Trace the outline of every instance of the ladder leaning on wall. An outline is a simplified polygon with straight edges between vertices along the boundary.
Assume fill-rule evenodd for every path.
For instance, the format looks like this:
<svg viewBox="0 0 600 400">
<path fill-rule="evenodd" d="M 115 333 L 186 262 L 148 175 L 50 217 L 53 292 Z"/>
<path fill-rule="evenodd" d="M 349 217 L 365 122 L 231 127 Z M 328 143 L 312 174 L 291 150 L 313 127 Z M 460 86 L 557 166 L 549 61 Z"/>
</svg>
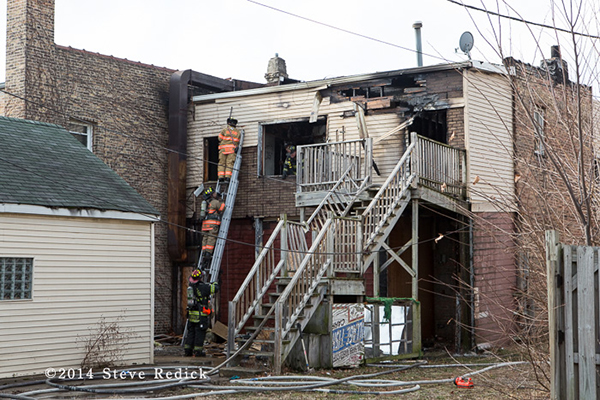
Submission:
<svg viewBox="0 0 600 400">
<path fill-rule="evenodd" d="M 223 184 L 228 188 L 225 197 L 225 209 L 223 213 L 215 247 L 209 271 L 210 277 L 210 282 L 214 282 L 218 281 L 221 263 L 230 223 L 234 207 L 239 181 L 239 173 L 241 166 L 242 158 L 241 153 L 244 137 L 244 131 L 242 128 L 240 138 L 239 147 L 240 151 L 238 151 L 229 184 Z M 203 256 L 202 252 L 198 260 L 198 264 L 197 268 L 201 270 L 201 263 Z M 222 184 L 218 182 L 216 187 L 216 191 L 220 192 Z"/>
</svg>

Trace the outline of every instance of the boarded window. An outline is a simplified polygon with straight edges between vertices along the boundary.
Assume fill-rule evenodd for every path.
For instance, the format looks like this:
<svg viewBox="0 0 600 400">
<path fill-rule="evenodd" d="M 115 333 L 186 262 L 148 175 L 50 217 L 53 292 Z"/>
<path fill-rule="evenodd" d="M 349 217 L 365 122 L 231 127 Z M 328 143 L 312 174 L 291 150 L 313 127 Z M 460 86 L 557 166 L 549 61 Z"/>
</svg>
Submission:
<svg viewBox="0 0 600 400">
<path fill-rule="evenodd" d="M 32 294 L 33 258 L 22 258 L 0 257 L 0 300 L 32 299 Z"/>
</svg>

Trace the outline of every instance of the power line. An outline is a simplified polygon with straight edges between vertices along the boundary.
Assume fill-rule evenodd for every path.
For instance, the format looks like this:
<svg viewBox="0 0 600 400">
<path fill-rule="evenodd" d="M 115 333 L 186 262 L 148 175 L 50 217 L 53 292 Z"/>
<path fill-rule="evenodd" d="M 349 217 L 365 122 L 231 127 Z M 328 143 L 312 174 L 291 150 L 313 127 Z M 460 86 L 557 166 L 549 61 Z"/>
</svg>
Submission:
<svg viewBox="0 0 600 400">
<path fill-rule="evenodd" d="M 417 50 L 406 47 L 369 36 L 362 34 L 346 29 L 322 22 L 306 17 L 296 14 L 271 6 L 258 2 L 254 0 L 247 0 L 247 1 L 260 6 L 271 9 L 278 12 L 316 24 L 323 26 L 349 34 L 390 46 L 415 53 L 417 53 Z M 427 56 L 448 62 L 448 60 L 442 57 L 422 52 L 420 53 Z"/>
<path fill-rule="evenodd" d="M 558 31 L 576 35 L 589 38 L 600 39 L 600 36 L 582 33 L 550 25 L 535 22 L 523 19 L 524 18 L 510 16 L 474 6 L 465 4 L 461 2 L 454 0 L 446 0 L 453 4 L 461 6 L 465 8 L 471 9 L 482 12 L 499 17 L 516 21 L 535 26 L 552 29 Z"/>
</svg>

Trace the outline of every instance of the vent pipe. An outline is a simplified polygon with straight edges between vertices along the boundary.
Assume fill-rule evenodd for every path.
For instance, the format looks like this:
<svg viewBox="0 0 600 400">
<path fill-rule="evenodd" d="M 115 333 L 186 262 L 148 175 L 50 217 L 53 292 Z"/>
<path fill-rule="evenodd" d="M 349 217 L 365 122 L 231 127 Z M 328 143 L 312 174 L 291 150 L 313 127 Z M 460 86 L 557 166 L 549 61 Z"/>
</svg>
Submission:
<svg viewBox="0 0 600 400">
<path fill-rule="evenodd" d="M 422 52 L 421 29 L 422 25 L 423 25 L 421 21 L 418 21 L 413 24 L 413 28 L 415 29 L 416 47 L 417 57 L 417 63 L 418 67 L 422 67 L 423 65 Z"/>
</svg>

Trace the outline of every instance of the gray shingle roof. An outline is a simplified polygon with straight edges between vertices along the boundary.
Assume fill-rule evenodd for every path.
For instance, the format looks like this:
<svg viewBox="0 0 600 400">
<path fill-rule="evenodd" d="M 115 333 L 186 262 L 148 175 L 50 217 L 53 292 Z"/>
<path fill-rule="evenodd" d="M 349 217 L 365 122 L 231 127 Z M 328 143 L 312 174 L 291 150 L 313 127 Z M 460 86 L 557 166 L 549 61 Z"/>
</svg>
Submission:
<svg viewBox="0 0 600 400">
<path fill-rule="evenodd" d="M 9 204 L 23 204 L 62 208 L 89 209 L 108 211 L 118 211 L 158 215 L 157 211 L 138 193 L 119 176 L 63 128 L 56 125 L 4 117 L 0 117 L 0 203 Z"/>
</svg>

